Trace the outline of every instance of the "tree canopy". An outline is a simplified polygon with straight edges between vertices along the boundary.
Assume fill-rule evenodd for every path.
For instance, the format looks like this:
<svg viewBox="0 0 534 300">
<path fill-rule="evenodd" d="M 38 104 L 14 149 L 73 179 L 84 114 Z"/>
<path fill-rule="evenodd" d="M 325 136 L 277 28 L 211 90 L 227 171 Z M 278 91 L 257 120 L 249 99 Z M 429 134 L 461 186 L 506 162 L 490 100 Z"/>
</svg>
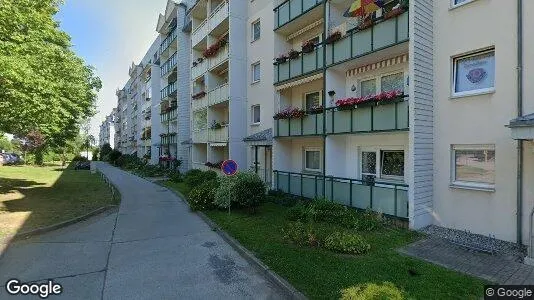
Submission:
<svg viewBox="0 0 534 300">
<path fill-rule="evenodd" d="M 97 93 L 101 86 L 101 81 L 95 74 L 94 69 L 88 65 L 72 51 L 70 37 L 59 29 L 59 24 L 52 18 L 58 11 L 61 0 L 1 0 L 0 14 L 0 130 L 20 136 L 24 136 L 33 131 L 38 131 L 45 136 L 47 145 L 64 146 L 67 141 L 75 138 L 79 131 L 80 121 L 94 115 Z"/>
</svg>

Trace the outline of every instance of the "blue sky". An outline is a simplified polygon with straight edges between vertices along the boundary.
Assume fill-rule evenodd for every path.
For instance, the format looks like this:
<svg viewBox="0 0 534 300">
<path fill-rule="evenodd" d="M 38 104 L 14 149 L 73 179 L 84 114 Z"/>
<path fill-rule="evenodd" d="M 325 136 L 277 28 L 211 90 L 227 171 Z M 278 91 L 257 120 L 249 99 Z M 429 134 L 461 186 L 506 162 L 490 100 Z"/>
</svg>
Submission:
<svg viewBox="0 0 534 300">
<path fill-rule="evenodd" d="M 98 138 L 98 126 L 116 105 L 116 99 L 115 92 L 117 88 L 122 87 L 128 79 L 128 69 L 133 60 L 138 63 L 157 35 L 155 29 L 159 13 L 163 13 L 167 0 L 66 0 L 55 18 L 60 22 L 61 28 L 71 36 L 75 52 L 84 59 L 86 63 L 95 67 L 98 75 L 102 80 L 103 88 L 100 92 L 97 104 L 98 114 L 92 119 L 92 133 Z"/>
</svg>

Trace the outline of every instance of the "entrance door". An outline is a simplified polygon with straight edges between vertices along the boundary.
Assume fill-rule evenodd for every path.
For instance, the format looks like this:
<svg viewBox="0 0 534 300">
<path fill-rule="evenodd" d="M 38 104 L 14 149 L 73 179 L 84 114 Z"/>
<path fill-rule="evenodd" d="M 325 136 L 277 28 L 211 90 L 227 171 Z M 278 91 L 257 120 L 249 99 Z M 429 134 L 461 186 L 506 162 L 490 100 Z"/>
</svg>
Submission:
<svg viewBox="0 0 534 300">
<path fill-rule="evenodd" d="M 271 187 L 272 183 L 272 147 L 270 146 L 264 148 L 264 160 L 265 158 L 264 167 L 265 165 L 264 172 L 265 172 L 264 176 L 266 184 L 270 187 Z"/>
</svg>

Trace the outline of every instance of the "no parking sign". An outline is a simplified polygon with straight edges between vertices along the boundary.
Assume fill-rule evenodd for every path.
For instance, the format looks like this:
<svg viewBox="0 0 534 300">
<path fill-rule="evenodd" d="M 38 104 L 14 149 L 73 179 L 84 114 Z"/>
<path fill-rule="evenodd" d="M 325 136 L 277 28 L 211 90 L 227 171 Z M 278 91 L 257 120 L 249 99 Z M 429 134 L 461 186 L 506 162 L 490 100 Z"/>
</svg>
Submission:
<svg viewBox="0 0 534 300">
<path fill-rule="evenodd" d="M 238 170 L 238 164 L 233 160 L 226 160 L 222 163 L 221 168 L 221 170 L 224 174 L 228 176 L 232 176 L 236 174 Z"/>
</svg>

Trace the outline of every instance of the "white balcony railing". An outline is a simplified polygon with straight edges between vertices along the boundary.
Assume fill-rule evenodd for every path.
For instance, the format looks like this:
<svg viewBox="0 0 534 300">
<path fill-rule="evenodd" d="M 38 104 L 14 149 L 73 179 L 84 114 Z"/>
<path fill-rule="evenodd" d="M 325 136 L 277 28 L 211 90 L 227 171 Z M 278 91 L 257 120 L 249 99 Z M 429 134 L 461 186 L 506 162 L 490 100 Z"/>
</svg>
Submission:
<svg viewBox="0 0 534 300">
<path fill-rule="evenodd" d="M 229 98 L 229 91 L 228 84 L 226 83 L 208 92 L 208 96 L 209 106 L 211 106 L 228 100 Z"/>
<path fill-rule="evenodd" d="M 209 60 L 205 59 L 203 61 L 199 63 L 197 61 L 197 65 L 192 67 L 191 74 L 193 80 L 199 77 L 207 72 L 208 68 L 208 61 Z"/>
<path fill-rule="evenodd" d="M 229 130 L 227 129 L 229 128 L 228 126 L 224 126 L 224 127 L 216 129 L 209 129 L 209 136 L 208 138 L 210 142 L 228 142 L 229 134 L 228 135 Z"/>
<path fill-rule="evenodd" d="M 197 99 L 192 99 L 192 109 L 193 111 L 197 111 L 202 109 L 208 106 L 208 97 L 204 96 L 203 98 Z"/>
<path fill-rule="evenodd" d="M 216 7 L 210 15 L 209 20 L 209 25 L 211 31 L 215 28 L 225 20 L 229 15 L 228 6 L 228 2 L 224 1 Z"/>
<path fill-rule="evenodd" d="M 197 45 L 199 42 L 203 40 L 203 38 L 207 36 L 208 32 L 209 32 L 207 19 L 206 19 L 197 27 L 193 30 L 192 35 L 192 45 L 193 47 Z"/>
<path fill-rule="evenodd" d="M 208 130 L 204 129 L 193 130 L 192 137 L 193 143 L 206 143 L 207 141 L 207 131 Z"/>
<path fill-rule="evenodd" d="M 228 42 L 225 46 L 218 51 L 217 55 L 209 59 L 209 68 L 211 69 L 221 64 L 225 61 L 228 60 L 229 53 L 229 49 Z"/>
</svg>

